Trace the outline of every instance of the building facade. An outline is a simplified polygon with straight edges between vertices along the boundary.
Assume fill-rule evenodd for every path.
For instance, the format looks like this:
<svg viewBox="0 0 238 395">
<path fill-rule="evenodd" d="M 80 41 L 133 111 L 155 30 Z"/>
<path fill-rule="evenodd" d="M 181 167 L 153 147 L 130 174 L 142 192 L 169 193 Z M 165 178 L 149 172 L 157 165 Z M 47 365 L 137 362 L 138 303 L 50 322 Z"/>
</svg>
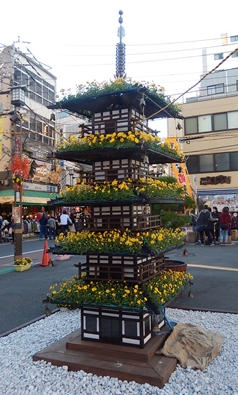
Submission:
<svg viewBox="0 0 238 395">
<path fill-rule="evenodd" d="M 55 102 L 56 86 L 56 77 L 52 74 L 47 66 L 41 64 L 30 54 L 23 53 L 16 45 L 4 46 L 0 49 L 0 161 L 0 213 L 10 214 L 14 203 L 14 194 L 9 165 L 18 148 L 19 138 L 21 134 L 21 148 L 22 156 L 30 159 L 31 167 L 30 172 L 31 178 L 24 183 L 23 204 L 23 215 L 33 214 L 43 210 L 49 199 L 59 193 L 59 183 L 61 172 L 61 167 L 51 159 L 58 137 L 55 126 L 55 114 L 46 107 Z M 19 87 L 24 94 L 24 100 L 15 101 L 15 94 Z"/>
<path fill-rule="evenodd" d="M 169 132 L 169 136 L 176 136 L 182 144 L 182 149 L 187 158 L 186 162 L 191 182 L 196 182 L 197 193 L 202 202 L 212 206 L 216 206 L 220 212 L 224 206 L 228 206 L 231 212 L 238 211 L 238 102 L 238 68 L 233 68 L 214 72 L 204 79 L 197 95 L 193 98 L 190 97 L 186 103 L 182 105 L 182 113 L 184 117 L 184 121 L 178 135 L 177 131 L 172 124 Z"/>
</svg>

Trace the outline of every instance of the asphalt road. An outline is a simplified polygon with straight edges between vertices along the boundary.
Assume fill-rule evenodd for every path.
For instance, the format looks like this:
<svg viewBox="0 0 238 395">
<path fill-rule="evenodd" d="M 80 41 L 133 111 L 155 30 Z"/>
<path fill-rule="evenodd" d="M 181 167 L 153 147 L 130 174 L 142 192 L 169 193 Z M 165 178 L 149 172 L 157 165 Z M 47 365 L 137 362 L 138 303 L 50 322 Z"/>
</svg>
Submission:
<svg viewBox="0 0 238 395">
<path fill-rule="evenodd" d="M 31 269 L 20 273 L 15 271 L 13 264 L 14 246 L 6 243 L 0 245 L 0 297 L 1 303 L 0 326 L 0 335 L 12 330 L 29 322 L 45 315 L 45 309 L 42 300 L 46 298 L 50 285 L 57 283 L 67 278 L 77 275 L 77 269 L 73 264 L 86 261 L 84 256 L 71 256 L 68 260 L 62 261 L 57 260 L 55 255 L 51 256 L 55 266 L 49 267 L 41 267 L 41 263 L 44 245 L 44 241 L 34 240 L 28 240 L 23 242 L 23 254 L 33 257 L 33 265 Z M 184 248 L 173 250 L 165 256 L 172 259 L 186 262 L 188 266 L 187 269 L 194 277 L 193 284 L 191 288 L 193 297 L 188 296 L 188 290 L 183 291 L 182 297 L 176 299 L 172 302 L 171 307 L 238 313 L 238 242 L 232 242 L 232 244 L 225 247 L 216 246 L 212 247 L 189 244 L 185 246 L 188 252 L 187 256 L 182 255 Z M 51 310 L 57 309 L 55 305 L 49 305 Z M 54 245 L 54 241 L 50 241 L 48 245 Z"/>
</svg>

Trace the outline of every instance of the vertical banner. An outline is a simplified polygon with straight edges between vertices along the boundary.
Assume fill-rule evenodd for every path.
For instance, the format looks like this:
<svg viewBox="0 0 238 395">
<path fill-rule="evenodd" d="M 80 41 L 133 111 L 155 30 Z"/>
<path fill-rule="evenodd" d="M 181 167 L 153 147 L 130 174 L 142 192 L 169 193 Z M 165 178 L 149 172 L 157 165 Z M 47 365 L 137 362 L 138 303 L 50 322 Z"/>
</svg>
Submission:
<svg viewBox="0 0 238 395">
<path fill-rule="evenodd" d="M 21 216 L 21 208 L 19 207 L 14 207 L 13 209 L 13 213 L 15 224 L 20 224 Z"/>
<path fill-rule="evenodd" d="M 0 156 L 2 156 L 2 144 L 3 136 L 5 121 L 5 117 L 0 117 Z"/>
</svg>

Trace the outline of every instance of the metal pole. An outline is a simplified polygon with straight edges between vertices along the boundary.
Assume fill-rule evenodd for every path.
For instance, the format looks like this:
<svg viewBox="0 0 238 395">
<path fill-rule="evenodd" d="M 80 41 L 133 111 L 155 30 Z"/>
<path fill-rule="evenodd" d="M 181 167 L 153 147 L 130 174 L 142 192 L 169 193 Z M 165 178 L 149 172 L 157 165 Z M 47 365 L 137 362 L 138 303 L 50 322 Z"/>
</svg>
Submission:
<svg viewBox="0 0 238 395">
<path fill-rule="evenodd" d="M 14 217 L 15 225 L 15 245 L 14 260 L 18 259 L 22 259 L 22 185 L 19 190 L 19 206 L 17 206 L 17 201 L 16 196 L 17 192 L 15 190 L 15 213 Z M 19 155 L 22 160 L 22 119 L 20 118 L 20 137 L 19 141 L 20 145 L 19 150 Z"/>
</svg>

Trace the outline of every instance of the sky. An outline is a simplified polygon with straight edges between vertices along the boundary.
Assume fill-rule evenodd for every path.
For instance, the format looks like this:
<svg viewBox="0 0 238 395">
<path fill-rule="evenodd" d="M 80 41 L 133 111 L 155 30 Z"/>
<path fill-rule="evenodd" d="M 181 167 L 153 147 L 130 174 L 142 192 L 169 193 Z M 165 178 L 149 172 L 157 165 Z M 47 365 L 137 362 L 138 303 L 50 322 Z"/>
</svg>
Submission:
<svg viewBox="0 0 238 395">
<path fill-rule="evenodd" d="M 199 80 L 202 72 L 202 47 L 216 47 L 222 33 L 233 35 L 238 34 L 237 18 L 238 0 L 229 0 L 221 2 L 214 0 L 171 0 L 164 2 L 157 0 L 123 0 L 119 1 L 111 0 L 70 0 L 66 2 L 53 0 L 43 0 L 36 2 L 29 0 L 11 0 L 11 8 L 5 7 L 1 17 L 0 32 L 0 44 L 9 45 L 13 43 L 23 51 L 29 54 L 27 47 L 37 60 L 49 67 L 50 71 L 57 77 L 57 91 L 70 89 L 74 93 L 77 85 L 95 80 L 99 82 L 114 79 L 115 71 L 115 64 L 116 44 L 119 40 L 117 35 L 119 10 L 123 10 L 123 25 L 126 33 L 123 41 L 126 45 L 126 75 L 136 81 L 153 82 L 165 88 L 165 93 L 173 98 L 184 92 Z"/>
</svg>

